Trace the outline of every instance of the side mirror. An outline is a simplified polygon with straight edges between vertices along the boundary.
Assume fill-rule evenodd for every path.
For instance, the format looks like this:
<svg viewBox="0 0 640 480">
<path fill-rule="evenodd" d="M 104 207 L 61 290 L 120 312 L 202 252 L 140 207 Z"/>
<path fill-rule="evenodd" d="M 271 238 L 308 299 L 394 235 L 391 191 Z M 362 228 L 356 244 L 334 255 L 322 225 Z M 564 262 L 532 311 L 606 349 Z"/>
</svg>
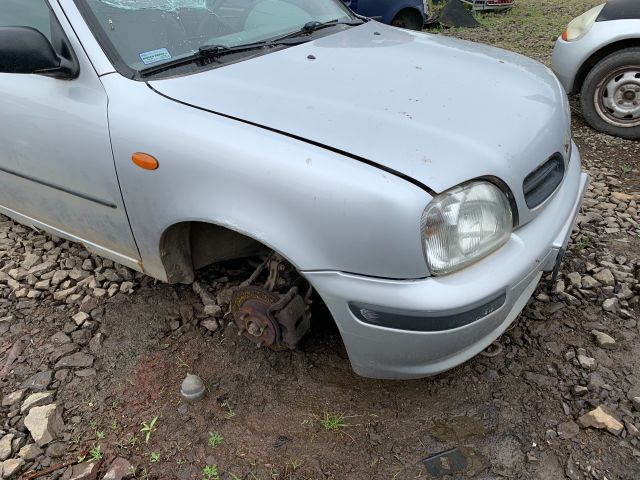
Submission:
<svg viewBox="0 0 640 480">
<path fill-rule="evenodd" d="M 78 76 L 78 66 L 73 62 L 58 55 L 49 40 L 39 31 L 30 27 L 12 26 L 10 27 L 0 27 L 0 73 L 29 74 L 39 74 L 62 79 L 70 79 Z"/>
</svg>

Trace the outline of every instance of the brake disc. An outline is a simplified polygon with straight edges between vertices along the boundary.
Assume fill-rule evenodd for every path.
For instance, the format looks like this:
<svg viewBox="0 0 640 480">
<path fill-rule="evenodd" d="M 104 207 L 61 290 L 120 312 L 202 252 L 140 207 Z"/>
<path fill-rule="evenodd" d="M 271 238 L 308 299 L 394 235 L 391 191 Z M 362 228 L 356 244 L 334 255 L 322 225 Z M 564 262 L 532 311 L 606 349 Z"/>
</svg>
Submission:
<svg viewBox="0 0 640 480">
<path fill-rule="evenodd" d="M 231 312 L 240 334 L 260 346 L 268 347 L 275 351 L 294 349 L 310 328 L 310 316 L 307 303 L 298 293 L 297 287 L 292 287 L 287 294 L 278 294 L 262 288 L 249 286 L 238 289 L 231 298 Z"/>
<path fill-rule="evenodd" d="M 240 335 L 241 335 L 260 346 L 265 346 L 274 349 L 280 349 L 279 342 L 281 332 L 278 323 L 270 318 L 269 313 L 270 307 L 277 303 L 280 299 L 278 295 L 261 288 L 255 287 L 242 287 L 233 294 L 231 301 L 231 311 Z"/>
</svg>

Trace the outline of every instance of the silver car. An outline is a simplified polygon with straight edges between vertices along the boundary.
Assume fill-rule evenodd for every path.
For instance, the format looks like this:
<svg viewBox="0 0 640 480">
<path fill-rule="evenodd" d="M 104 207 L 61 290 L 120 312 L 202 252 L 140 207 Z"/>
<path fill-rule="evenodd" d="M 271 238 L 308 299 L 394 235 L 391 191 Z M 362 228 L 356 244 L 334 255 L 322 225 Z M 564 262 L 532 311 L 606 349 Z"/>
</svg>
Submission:
<svg viewBox="0 0 640 480">
<path fill-rule="evenodd" d="M 599 5 L 573 20 L 557 41 L 553 57 L 553 69 L 569 94 L 580 94 L 582 110 L 585 120 L 598 131 L 628 139 L 640 139 L 640 2 L 636 0 L 610 0 L 605 4 Z"/>
<path fill-rule="evenodd" d="M 0 10 L 0 212 L 23 223 L 81 243 L 91 251 L 166 282 L 192 283 L 196 270 L 220 260 L 249 257 L 256 271 L 233 291 L 228 303 L 239 332 L 259 345 L 276 349 L 294 348 L 311 326 L 309 302 L 320 298 L 336 320 L 354 370 L 361 375 L 382 378 L 413 378 L 436 374 L 466 361 L 494 342 L 517 317 L 545 273 L 558 268 L 588 182 L 572 138 L 567 97 L 556 77 L 543 65 L 514 53 L 445 37 L 402 30 L 357 17 L 336 0 L 2 0 Z"/>
</svg>

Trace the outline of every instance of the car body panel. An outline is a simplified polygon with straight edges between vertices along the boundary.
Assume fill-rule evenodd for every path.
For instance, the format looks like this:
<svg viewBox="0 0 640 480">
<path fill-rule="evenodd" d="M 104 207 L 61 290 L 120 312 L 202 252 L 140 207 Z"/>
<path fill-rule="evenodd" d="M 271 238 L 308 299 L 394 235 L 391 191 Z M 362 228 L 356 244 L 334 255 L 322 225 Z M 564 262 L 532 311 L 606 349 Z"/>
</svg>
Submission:
<svg viewBox="0 0 640 480">
<path fill-rule="evenodd" d="M 124 197 L 134 232 L 139 244 L 146 272 L 158 278 L 166 278 L 160 258 L 160 240 L 164 231 L 174 224 L 185 221 L 200 221 L 213 223 L 247 235 L 278 251 L 301 270 L 333 269 L 394 278 L 418 278 L 429 275 L 422 252 L 420 218 L 423 210 L 431 198 L 425 191 L 398 177 L 317 146 L 176 103 L 153 92 L 146 84 L 128 80 L 117 74 L 101 77 L 110 95 L 109 113 L 113 146 Z M 158 159 L 160 167 L 152 172 L 140 169 L 131 162 L 131 152 L 147 152 Z"/>
<path fill-rule="evenodd" d="M 608 46 L 616 43 L 631 40 L 636 40 L 640 43 L 640 19 L 623 19 L 625 20 L 597 21 L 590 30 L 580 39 L 570 42 L 563 40 L 560 36 L 555 45 L 552 61 L 553 70 L 568 93 L 578 93 L 580 87 L 577 83 L 577 77 L 583 66 L 591 57 Z"/>
<path fill-rule="evenodd" d="M 129 266 L 135 266 L 140 258 L 128 221 L 118 182 L 111 149 L 107 111 L 107 94 L 64 17 L 59 15 L 64 30 L 76 53 L 80 66 L 80 76 L 72 81 L 63 81 L 40 75 L 25 75 L 18 77 L 14 74 L 0 74 L 0 197 L 0 210 L 10 216 L 40 228 L 46 228 L 85 244 L 95 251 Z"/>
<path fill-rule="evenodd" d="M 533 169 L 568 146 L 569 116 L 565 109 L 566 95 L 549 69 L 525 57 L 497 49 L 434 35 L 410 32 L 370 22 L 305 44 L 198 74 L 148 82 L 153 89 L 180 102 L 282 131 L 359 156 L 415 179 L 436 192 L 441 192 L 470 179 L 497 174 L 511 188 L 518 203 L 521 224 L 528 223 L 537 213 L 528 209 L 523 200 L 522 181 Z M 483 85 L 482 94 L 470 94 L 466 70 L 473 71 L 474 81 Z"/>
<path fill-rule="evenodd" d="M 626 19 L 640 19 L 640 3 L 636 0 L 608 0 L 608 1 L 598 17 L 597 22 Z"/>
<path fill-rule="evenodd" d="M 354 370 L 361 375 L 382 378 L 417 378 L 445 371 L 469 359 L 491 344 L 516 318 L 537 286 L 543 272 L 552 270 L 562 249 L 566 247 L 587 186 L 588 177 L 581 172 L 581 161 L 578 149 L 574 148 L 565 181 L 557 196 L 545 209 L 535 221 L 513 233 L 507 244 L 483 261 L 451 275 L 411 281 L 390 281 L 334 272 L 310 272 L 305 274 L 324 299 L 338 324 Z M 380 305 L 400 311 L 424 312 L 432 318 L 440 314 L 445 315 L 471 304 L 479 304 L 506 291 L 506 300 L 501 308 L 463 327 L 437 332 L 418 332 L 387 328 L 364 323 L 355 317 L 348 307 L 351 301 Z"/>
<path fill-rule="evenodd" d="M 343 0 L 343 3 L 357 13 L 369 17 L 379 19 L 382 23 L 390 24 L 398 13 L 406 9 L 410 9 L 420 13 L 424 21 L 426 18 L 425 3 L 421 0 L 402 0 L 398 1 L 382 0 Z"/>
</svg>

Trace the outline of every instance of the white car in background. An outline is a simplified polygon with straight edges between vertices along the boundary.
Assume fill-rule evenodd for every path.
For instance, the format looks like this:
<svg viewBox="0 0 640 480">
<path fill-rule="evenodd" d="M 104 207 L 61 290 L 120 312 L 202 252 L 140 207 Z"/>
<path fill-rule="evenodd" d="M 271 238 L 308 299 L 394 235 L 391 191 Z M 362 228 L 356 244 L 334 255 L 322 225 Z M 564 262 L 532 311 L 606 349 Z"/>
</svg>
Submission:
<svg viewBox="0 0 640 480">
<path fill-rule="evenodd" d="M 569 94 L 580 94 L 584 118 L 592 127 L 601 132 L 628 139 L 640 139 L 640 0 L 610 0 L 605 4 L 599 5 L 573 20 L 556 43 L 552 61 L 553 69 Z"/>
</svg>

